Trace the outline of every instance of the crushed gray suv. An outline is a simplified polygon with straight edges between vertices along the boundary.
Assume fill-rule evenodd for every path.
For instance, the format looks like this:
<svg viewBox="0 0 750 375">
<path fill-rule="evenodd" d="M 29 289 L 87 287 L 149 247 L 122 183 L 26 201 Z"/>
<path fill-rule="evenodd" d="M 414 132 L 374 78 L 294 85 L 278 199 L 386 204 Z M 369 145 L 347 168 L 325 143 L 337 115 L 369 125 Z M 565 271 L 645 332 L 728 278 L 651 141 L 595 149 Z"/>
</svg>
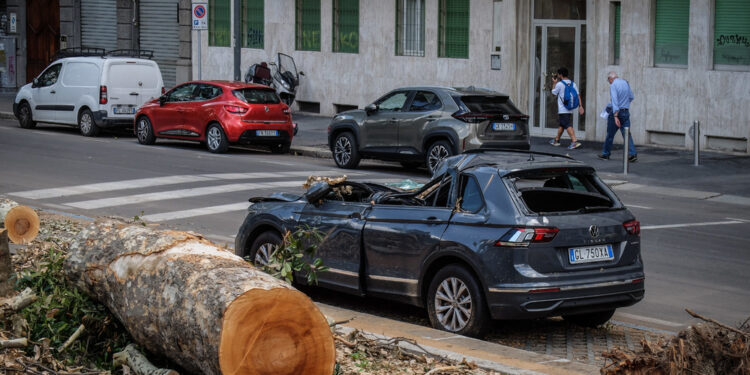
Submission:
<svg viewBox="0 0 750 375">
<path fill-rule="evenodd" d="M 528 117 L 517 109 L 507 95 L 490 90 L 471 87 L 465 88 L 431 87 L 401 87 L 390 92 L 362 110 L 352 110 L 336 114 L 328 129 L 328 142 L 336 164 L 341 168 L 356 168 L 362 158 L 368 158 L 400 162 L 404 167 L 413 168 L 424 165 L 431 171 L 445 158 L 469 150 L 483 148 L 505 148 L 529 150 L 529 140 Z"/>
</svg>

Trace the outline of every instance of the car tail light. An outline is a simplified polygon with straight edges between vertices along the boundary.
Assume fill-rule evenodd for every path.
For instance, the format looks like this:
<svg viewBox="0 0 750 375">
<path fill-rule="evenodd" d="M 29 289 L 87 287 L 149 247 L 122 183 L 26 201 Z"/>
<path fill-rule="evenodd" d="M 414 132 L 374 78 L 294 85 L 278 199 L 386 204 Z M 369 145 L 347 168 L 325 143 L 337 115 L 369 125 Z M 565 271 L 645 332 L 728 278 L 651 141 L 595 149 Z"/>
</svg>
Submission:
<svg viewBox="0 0 750 375">
<path fill-rule="evenodd" d="M 247 112 L 249 108 L 235 105 L 225 105 L 224 107 L 226 111 L 236 114 L 243 114 Z"/>
<path fill-rule="evenodd" d="M 488 114 L 475 113 L 462 111 L 458 111 L 454 113 L 451 116 L 461 121 L 469 123 L 479 123 L 487 120 L 496 115 Z"/>
<path fill-rule="evenodd" d="M 101 87 L 100 85 L 100 104 L 107 104 L 108 102 L 107 90 L 107 86 L 102 85 Z"/>
<path fill-rule="evenodd" d="M 526 247 L 532 243 L 537 243 L 550 242 L 560 230 L 557 228 L 513 228 L 495 243 L 496 246 L 511 247 Z"/>
<path fill-rule="evenodd" d="M 283 109 L 283 114 L 287 114 L 287 116 L 290 112 L 289 108 L 287 107 Z"/>
<path fill-rule="evenodd" d="M 630 220 L 632 221 L 625 222 L 623 225 L 626 230 L 629 234 L 636 235 L 640 236 L 640 222 L 637 220 Z"/>
<path fill-rule="evenodd" d="M 560 288 L 545 288 L 543 289 L 535 289 L 529 290 L 529 293 L 540 293 L 555 292 L 559 292 L 560 290 Z"/>
</svg>

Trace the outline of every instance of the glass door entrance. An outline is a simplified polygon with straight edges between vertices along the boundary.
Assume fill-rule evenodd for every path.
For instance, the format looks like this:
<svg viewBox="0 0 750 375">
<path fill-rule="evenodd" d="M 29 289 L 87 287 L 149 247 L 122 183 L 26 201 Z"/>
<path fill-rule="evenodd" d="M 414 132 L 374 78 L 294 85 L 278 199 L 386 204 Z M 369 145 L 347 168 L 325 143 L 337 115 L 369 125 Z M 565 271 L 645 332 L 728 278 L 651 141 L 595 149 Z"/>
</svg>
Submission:
<svg viewBox="0 0 750 375">
<path fill-rule="evenodd" d="M 532 24 L 534 28 L 532 70 L 530 88 L 533 93 L 533 99 L 530 110 L 532 127 L 532 134 L 541 135 L 555 135 L 558 127 L 558 114 L 557 98 L 551 95 L 553 77 L 560 67 L 566 67 L 570 73 L 569 77 L 577 84 L 582 103 L 586 109 L 586 94 L 585 59 L 586 53 L 585 38 L 585 25 L 582 21 L 570 20 L 553 20 L 545 21 L 537 20 Z M 585 138 L 585 116 L 579 116 L 576 110 L 573 117 L 577 138 Z"/>
</svg>

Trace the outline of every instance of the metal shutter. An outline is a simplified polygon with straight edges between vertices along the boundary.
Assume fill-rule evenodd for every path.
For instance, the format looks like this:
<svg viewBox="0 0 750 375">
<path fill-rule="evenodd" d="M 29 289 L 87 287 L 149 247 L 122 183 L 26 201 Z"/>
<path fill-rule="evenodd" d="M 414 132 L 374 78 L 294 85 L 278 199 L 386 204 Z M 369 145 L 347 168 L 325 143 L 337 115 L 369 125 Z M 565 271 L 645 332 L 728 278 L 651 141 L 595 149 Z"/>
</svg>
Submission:
<svg viewBox="0 0 750 375">
<path fill-rule="evenodd" d="M 179 55 L 179 42 L 178 2 L 174 0 L 142 0 L 140 4 L 140 48 L 144 50 L 154 50 L 154 59 L 160 68 L 165 88 L 169 89 L 176 84 L 176 68 Z"/>
<path fill-rule="evenodd" d="M 715 0 L 715 7 L 714 51 L 714 64 L 721 65 L 750 65 L 750 30 L 750 9 L 746 0 Z"/>
<path fill-rule="evenodd" d="M 104 48 L 106 51 L 117 49 L 117 31 L 116 0 L 81 0 L 81 46 L 86 47 Z"/>
<path fill-rule="evenodd" d="M 688 64 L 689 28 L 689 12 L 690 0 L 657 0 L 656 5 L 654 41 L 654 64 L 658 66 L 669 66 L 674 65 L 683 66 Z"/>
</svg>

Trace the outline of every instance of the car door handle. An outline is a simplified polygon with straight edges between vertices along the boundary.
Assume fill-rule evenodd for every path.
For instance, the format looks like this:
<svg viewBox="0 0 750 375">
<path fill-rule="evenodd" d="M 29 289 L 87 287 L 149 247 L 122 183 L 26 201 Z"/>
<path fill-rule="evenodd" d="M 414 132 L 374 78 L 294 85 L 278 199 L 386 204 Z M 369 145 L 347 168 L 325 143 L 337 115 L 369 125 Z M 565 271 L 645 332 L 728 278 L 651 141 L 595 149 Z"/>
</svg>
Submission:
<svg viewBox="0 0 750 375">
<path fill-rule="evenodd" d="M 428 221 L 439 221 L 439 219 L 438 218 L 434 216 L 431 216 L 426 219 Z"/>
<path fill-rule="evenodd" d="M 356 212 L 348 215 L 348 218 L 353 219 L 361 219 L 361 214 L 357 212 Z"/>
<path fill-rule="evenodd" d="M 49 92 L 52 94 L 55 94 L 56 92 L 57 91 L 53 90 Z"/>
<path fill-rule="evenodd" d="M 131 92 L 130 95 L 134 96 L 138 96 L 139 94 L 136 92 Z"/>
</svg>

